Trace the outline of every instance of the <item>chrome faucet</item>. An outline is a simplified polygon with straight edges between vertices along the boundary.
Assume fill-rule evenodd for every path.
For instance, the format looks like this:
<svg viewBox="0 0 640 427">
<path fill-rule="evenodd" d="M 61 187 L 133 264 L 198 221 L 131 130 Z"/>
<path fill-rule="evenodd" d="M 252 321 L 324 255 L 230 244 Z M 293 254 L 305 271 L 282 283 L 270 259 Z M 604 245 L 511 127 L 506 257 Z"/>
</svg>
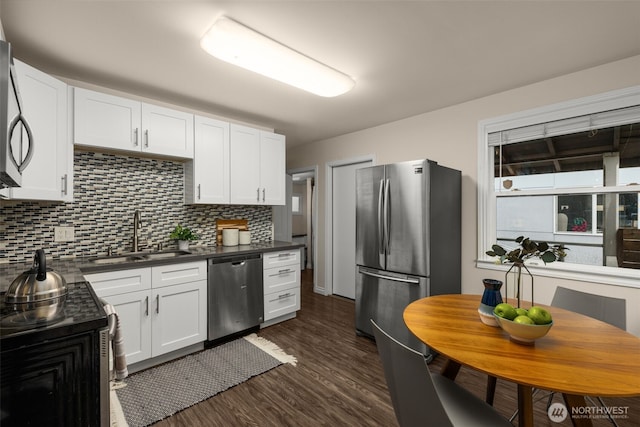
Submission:
<svg viewBox="0 0 640 427">
<path fill-rule="evenodd" d="M 137 210 L 135 210 L 134 216 L 134 220 L 133 247 L 133 252 L 139 252 L 139 245 L 138 232 L 141 225 L 141 221 L 140 212 Z"/>
</svg>

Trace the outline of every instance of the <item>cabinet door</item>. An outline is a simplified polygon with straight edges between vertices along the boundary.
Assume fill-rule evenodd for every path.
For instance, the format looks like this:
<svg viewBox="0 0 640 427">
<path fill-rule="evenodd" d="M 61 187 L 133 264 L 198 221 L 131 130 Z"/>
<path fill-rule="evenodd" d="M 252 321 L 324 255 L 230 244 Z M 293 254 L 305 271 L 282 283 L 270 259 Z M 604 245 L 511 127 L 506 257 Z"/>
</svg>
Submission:
<svg viewBox="0 0 640 427">
<path fill-rule="evenodd" d="M 194 143 L 193 136 L 193 114 L 183 112 L 162 107 L 150 104 L 142 103 L 142 122 L 143 134 L 142 151 L 150 153 L 183 158 L 193 158 Z"/>
<path fill-rule="evenodd" d="M 140 151 L 141 135 L 140 136 L 141 102 L 79 88 L 74 88 L 74 133 L 73 140 L 75 144 L 109 149 L 133 151 Z"/>
<path fill-rule="evenodd" d="M 286 157 L 285 136 L 270 132 L 260 131 L 260 166 L 261 198 L 262 203 L 269 205 L 286 205 L 285 197 L 286 193 L 285 181 L 286 169 L 285 159 Z"/>
<path fill-rule="evenodd" d="M 169 352 L 194 344 L 205 341 L 207 337 L 207 280 L 202 280 L 194 282 L 160 288 L 152 290 L 152 314 L 153 318 L 152 333 L 152 353 L 154 357 Z"/>
<path fill-rule="evenodd" d="M 15 67 L 19 82 L 24 114 L 32 131 L 34 155 L 22 175 L 22 187 L 5 190 L 5 196 L 14 199 L 23 199 L 57 201 L 72 201 L 73 181 L 73 150 L 67 138 L 67 85 L 60 81 L 22 62 L 15 60 Z M 23 136 L 24 145 L 23 154 L 27 152 L 27 139 L 26 132 Z"/>
<path fill-rule="evenodd" d="M 104 298 L 109 303 L 113 305 L 118 315 L 120 322 L 121 332 L 123 336 L 127 364 L 132 364 L 152 357 L 151 336 L 152 303 L 150 290 L 134 292 L 109 296 Z"/>
<path fill-rule="evenodd" d="M 197 204 L 229 204 L 229 172 L 230 152 L 229 123 L 199 116 L 195 116 L 194 123 L 194 160 L 185 164 L 185 202 Z"/>
<path fill-rule="evenodd" d="M 262 195 L 260 181 L 260 133 L 258 130 L 243 126 L 232 124 L 230 126 L 230 145 L 231 149 L 230 154 L 230 203 L 235 204 L 255 205 L 261 203 L 261 199 Z"/>
</svg>

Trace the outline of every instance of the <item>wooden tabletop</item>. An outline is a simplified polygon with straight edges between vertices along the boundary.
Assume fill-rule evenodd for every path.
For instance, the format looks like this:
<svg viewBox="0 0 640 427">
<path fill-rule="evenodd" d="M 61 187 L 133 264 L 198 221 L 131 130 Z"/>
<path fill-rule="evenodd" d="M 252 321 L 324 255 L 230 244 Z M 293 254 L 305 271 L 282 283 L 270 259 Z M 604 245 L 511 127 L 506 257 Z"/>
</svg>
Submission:
<svg viewBox="0 0 640 427">
<path fill-rule="evenodd" d="M 421 299 L 410 304 L 404 312 L 404 319 L 409 330 L 434 350 L 457 362 L 496 377 L 520 384 L 568 394 L 623 397 L 640 395 L 640 339 L 616 327 L 589 317 L 559 308 L 545 306 L 553 316 L 554 324 L 546 336 L 535 341 L 535 345 L 529 346 L 515 343 L 509 340 L 508 334 L 498 327 L 487 326 L 481 322 L 477 311 L 481 295 L 457 295 L 435 296 Z"/>
</svg>

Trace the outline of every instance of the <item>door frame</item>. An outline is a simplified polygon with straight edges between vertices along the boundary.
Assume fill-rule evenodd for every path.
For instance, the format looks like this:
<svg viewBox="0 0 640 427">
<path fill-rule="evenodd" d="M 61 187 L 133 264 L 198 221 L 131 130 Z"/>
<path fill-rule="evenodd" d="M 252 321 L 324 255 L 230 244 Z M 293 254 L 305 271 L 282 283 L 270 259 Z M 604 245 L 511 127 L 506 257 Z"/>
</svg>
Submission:
<svg viewBox="0 0 640 427">
<path fill-rule="evenodd" d="M 312 251 L 313 275 L 313 282 L 314 292 L 317 292 L 317 273 L 318 269 L 317 256 L 317 250 L 318 230 L 317 226 L 318 210 L 317 203 L 312 203 L 312 231 L 313 229 L 311 245 Z M 307 172 L 313 172 L 314 176 L 314 184 L 316 189 L 314 197 L 317 199 L 319 166 L 317 164 L 312 166 L 296 168 L 287 170 L 287 174 L 292 176 L 295 174 Z"/>
<path fill-rule="evenodd" d="M 325 295 L 333 295 L 333 220 L 332 216 L 333 208 L 333 168 L 360 163 L 371 162 L 371 166 L 376 166 L 376 159 L 374 154 L 365 155 L 333 161 L 326 163 L 325 172 L 326 189 L 325 194 L 325 285 L 324 290 L 320 289 L 319 292 Z"/>
</svg>

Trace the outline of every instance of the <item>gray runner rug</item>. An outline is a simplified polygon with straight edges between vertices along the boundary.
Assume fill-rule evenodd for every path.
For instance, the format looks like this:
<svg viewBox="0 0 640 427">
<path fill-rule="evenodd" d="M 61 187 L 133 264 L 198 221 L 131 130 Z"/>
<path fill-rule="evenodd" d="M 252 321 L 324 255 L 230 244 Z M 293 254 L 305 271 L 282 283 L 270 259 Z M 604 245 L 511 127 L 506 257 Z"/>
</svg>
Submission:
<svg viewBox="0 0 640 427">
<path fill-rule="evenodd" d="M 243 382 L 254 376 L 264 373 L 284 363 L 296 364 L 295 358 L 284 353 L 275 344 L 254 334 L 232 341 L 132 375 L 124 380 L 125 386 L 115 390 L 127 424 L 131 427 L 147 426 Z"/>
</svg>

